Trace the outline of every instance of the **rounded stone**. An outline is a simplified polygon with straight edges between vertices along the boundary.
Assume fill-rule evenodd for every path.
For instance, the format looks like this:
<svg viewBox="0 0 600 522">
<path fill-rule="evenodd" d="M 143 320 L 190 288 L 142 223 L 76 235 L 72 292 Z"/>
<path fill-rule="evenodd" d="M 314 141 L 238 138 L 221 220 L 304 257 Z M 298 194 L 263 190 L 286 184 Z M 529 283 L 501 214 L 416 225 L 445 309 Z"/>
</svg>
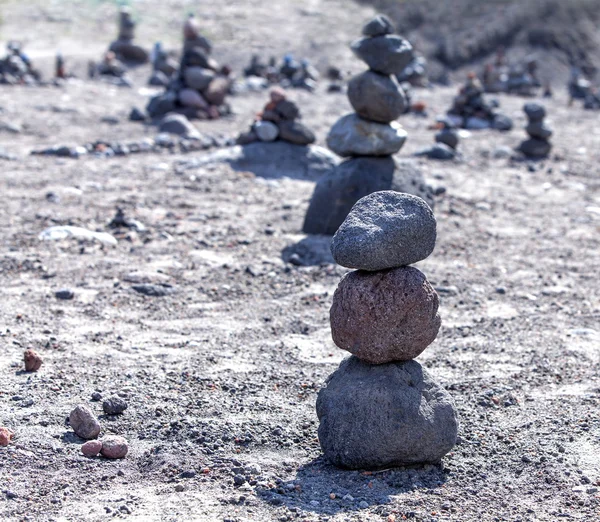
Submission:
<svg viewBox="0 0 600 522">
<path fill-rule="evenodd" d="M 97 456 L 100 452 L 102 448 L 102 442 L 98 440 L 91 440 L 81 445 L 81 451 L 84 456 L 89 457 L 93 457 Z"/>
<path fill-rule="evenodd" d="M 9 428 L 2 426 L 0 426 L 0 446 L 8 446 L 12 439 L 14 435 L 14 433 Z"/>
<path fill-rule="evenodd" d="M 395 29 L 391 21 L 386 15 L 378 14 L 365 24 L 362 30 L 362 34 L 368 37 L 372 37 L 384 35 L 394 33 Z"/>
<path fill-rule="evenodd" d="M 297 121 L 290 121 L 286 120 L 278 123 L 280 139 L 296 145 L 308 145 L 313 143 L 317 140 L 315 134 L 305 125 Z"/>
<path fill-rule="evenodd" d="M 172 113 L 165 116 L 161 121 L 159 127 L 159 132 L 173 134 L 183 136 L 196 136 L 199 134 L 197 129 L 195 127 L 184 115 Z"/>
<path fill-rule="evenodd" d="M 317 414 L 320 421 L 318 432 L 321 447 L 327 459 L 333 464 L 344 468 L 373 470 L 415 464 L 436 463 L 453 448 L 457 440 L 458 420 L 452 398 L 416 361 L 398 362 L 382 365 L 370 365 L 355 357 L 350 357 L 342 362 L 339 367 L 328 379 L 325 386 L 319 393 L 317 401 Z"/>
<path fill-rule="evenodd" d="M 406 98 L 404 92 L 392 77 L 369 71 L 367 71 L 352 78 L 348 85 L 348 97 L 351 104 L 358 115 L 365 119 L 377 122 L 388 123 L 397 119 L 406 110 Z"/>
<path fill-rule="evenodd" d="M 84 405 L 79 405 L 71 411 L 69 418 L 69 422 L 75 433 L 80 437 L 84 439 L 95 439 L 101 431 L 101 427 L 98 421 L 90 409 Z"/>
<path fill-rule="evenodd" d="M 435 135 L 435 141 L 438 143 L 442 143 L 453 149 L 457 147 L 459 142 L 459 138 L 458 133 L 456 129 L 443 129 Z"/>
<path fill-rule="evenodd" d="M 434 204 L 432 189 L 425 181 L 415 162 L 411 160 L 395 160 L 390 157 L 359 157 L 349 159 L 328 171 L 317 181 L 304 221 L 303 232 L 309 234 L 334 235 L 357 201 L 363 197 L 376 191 L 389 190 L 413 194 L 423 198 L 432 208 Z"/>
<path fill-rule="evenodd" d="M 457 153 L 456 150 L 450 147 L 444 143 L 436 143 L 430 147 L 421 150 L 414 153 L 414 156 L 421 157 L 426 157 L 430 159 L 439 160 L 451 160 L 455 158 Z"/>
<path fill-rule="evenodd" d="M 337 346 L 372 364 L 381 364 L 393 361 L 403 361 L 413 359 L 419 355 L 435 340 L 441 324 L 441 319 L 438 313 L 439 299 L 437 294 L 422 272 L 413 267 L 403 267 L 375 272 L 359 271 L 350 272 L 340 282 L 334 294 L 330 315 L 332 338 Z"/>
<path fill-rule="evenodd" d="M 383 35 L 374 37 L 365 37 L 355 41 L 351 46 L 352 50 L 358 58 L 365 62 L 371 70 L 386 75 L 399 75 L 413 59 L 413 49 L 410 43 L 402 37 L 395 35 Z"/>
<path fill-rule="evenodd" d="M 43 362 L 42 357 L 38 353 L 31 349 L 29 349 L 24 352 L 24 360 L 25 370 L 28 372 L 35 372 L 39 370 Z"/>
<path fill-rule="evenodd" d="M 344 267 L 370 271 L 375 271 L 409 265 L 427 258 L 434 250 L 436 239 L 436 220 L 431 209 L 424 200 L 414 195 L 387 190 L 375 192 L 360 199 L 354 206 L 333 237 L 331 245 L 331 251 L 336 262 Z"/>
<path fill-rule="evenodd" d="M 357 156 L 388 156 L 400 151 L 407 138 L 407 133 L 398 122 L 392 122 L 387 124 L 368 121 L 359 117 L 352 112 L 340 118 L 332 127 L 327 137 L 327 144 L 330 149 L 342 157 Z"/>
<path fill-rule="evenodd" d="M 123 458 L 127 455 L 129 447 L 127 440 L 123 437 L 115 435 L 107 435 L 101 440 L 102 444 L 101 454 L 107 458 L 114 459 L 118 459 Z"/>
<path fill-rule="evenodd" d="M 548 156 L 551 149 L 551 145 L 548 141 L 532 138 L 522 142 L 519 147 L 519 150 L 526 156 L 532 158 L 543 158 Z"/>
<path fill-rule="evenodd" d="M 540 121 L 532 121 L 527 125 L 526 130 L 530 137 L 541 140 L 548 140 L 552 136 L 553 132 L 543 121 L 539 120 Z"/>
<path fill-rule="evenodd" d="M 186 85 L 193 89 L 201 91 L 206 89 L 215 77 L 215 73 L 212 70 L 197 66 L 184 67 L 183 74 Z"/>
<path fill-rule="evenodd" d="M 537 103 L 531 102 L 524 105 L 523 109 L 526 115 L 530 121 L 541 121 L 546 115 L 545 107 Z"/>
<path fill-rule="evenodd" d="M 123 413 L 128 407 L 127 402 L 119 397 L 110 397 L 103 402 L 103 410 L 105 414 L 110 415 L 115 415 Z"/>
<path fill-rule="evenodd" d="M 274 123 L 267 121 L 259 121 L 254 124 L 253 129 L 260 141 L 267 142 L 271 142 L 277 139 L 279 135 L 279 128 Z"/>
</svg>

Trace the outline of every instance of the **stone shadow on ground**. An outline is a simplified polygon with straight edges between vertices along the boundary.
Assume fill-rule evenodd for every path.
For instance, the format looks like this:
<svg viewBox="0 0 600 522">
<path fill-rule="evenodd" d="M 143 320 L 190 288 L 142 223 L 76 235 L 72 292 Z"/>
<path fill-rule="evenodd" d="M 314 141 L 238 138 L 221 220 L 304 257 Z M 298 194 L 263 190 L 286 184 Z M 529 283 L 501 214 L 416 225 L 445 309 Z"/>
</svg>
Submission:
<svg viewBox="0 0 600 522">
<path fill-rule="evenodd" d="M 441 465 L 420 465 L 376 471 L 346 470 L 334 467 L 322 456 L 299 468 L 293 480 L 281 482 L 269 489 L 257 490 L 259 498 L 273 505 L 284 505 L 290 509 L 296 509 L 327 515 L 333 515 L 340 512 L 351 512 L 369 509 L 379 511 L 382 516 L 387 514 L 386 505 L 392 502 L 392 497 L 418 490 L 434 490 L 442 486 L 447 481 L 446 472 Z M 408 512 L 403 514 L 410 518 L 414 513 Z"/>
<path fill-rule="evenodd" d="M 203 167 L 211 165 L 228 163 L 235 171 L 251 172 L 257 176 L 269 179 L 275 179 L 285 177 L 310 181 L 315 181 L 339 163 L 339 158 L 334 154 L 325 148 L 313 145 L 305 146 L 296 145 L 281 141 L 267 143 L 253 143 L 246 145 L 238 145 L 221 149 L 191 160 L 186 160 L 179 163 L 179 168 L 183 169 Z"/>
<path fill-rule="evenodd" d="M 332 236 L 320 235 L 309 235 L 298 242 L 287 246 L 282 251 L 281 257 L 283 261 L 298 266 L 318 266 L 328 264 L 335 264 L 330 248 Z"/>
</svg>

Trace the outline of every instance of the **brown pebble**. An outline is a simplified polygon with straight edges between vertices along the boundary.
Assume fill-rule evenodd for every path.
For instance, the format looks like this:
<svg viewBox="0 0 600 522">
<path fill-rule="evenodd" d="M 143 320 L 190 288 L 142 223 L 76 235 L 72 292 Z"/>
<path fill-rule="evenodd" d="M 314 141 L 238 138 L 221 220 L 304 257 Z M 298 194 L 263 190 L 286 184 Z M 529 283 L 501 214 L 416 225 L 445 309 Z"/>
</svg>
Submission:
<svg viewBox="0 0 600 522">
<path fill-rule="evenodd" d="M 81 446 L 81 453 L 87 457 L 92 457 L 97 456 L 100 452 L 102 448 L 102 443 L 98 440 L 92 440 L 85 443 Z"/>
<path fill-rule="evenodd" d="M 128 444 L 127 440 L 123 437 L 115 435 L 108 435 L 101 439 L 102 445 L 101 454 L 107 458 L 115 459 L 124 458 L 128 452 Z"/>
<path fill-rule="evenodd" d="M 24 360 L 25 368 L 27 372 L 35 372 L 40 369 L 42 364 L 43 360 L 39 354 L 33 350 L 29 349 L 24 352 Z"/>
<path fill-rule="evenodd" d="M 8 446 L 8 445 L 12 439 L 14 434 L 11 430 L 5 427 L 0 427 L 0 446 Z"/>
</svg>

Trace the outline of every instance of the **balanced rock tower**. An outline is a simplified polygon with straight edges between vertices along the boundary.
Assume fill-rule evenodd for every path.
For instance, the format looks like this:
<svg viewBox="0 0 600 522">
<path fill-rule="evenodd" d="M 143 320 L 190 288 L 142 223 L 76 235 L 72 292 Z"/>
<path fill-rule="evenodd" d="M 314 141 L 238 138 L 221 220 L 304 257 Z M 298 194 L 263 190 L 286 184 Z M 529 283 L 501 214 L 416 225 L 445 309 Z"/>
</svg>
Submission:
<svg viewBox="0 0 600 522">
<path fill-rule="evenodd" d="M 306 216 L 303 231 L 308 234 L 333 235 L 346 217 L 355 203 L 362 197 L 379 190 L 391 190 L 419 195 L 433 205 L 431 188 L 427 186 L 415 164 L 411 162 L 397 162 L 391 157 L 401 149 L 407 138 L 407 133 L 395 120 L 406 111 L 407 102 L 405 94 L 396 78 L 414 58 L 412 47 L 408 41 L 394 33 L 394 28 L 389 19 L 379 14 L 363 27 L 363 37 L 353 43 L 351 47 L 356 56 L 366 63 L 370 69 L 351 79 L 348 86 L 348 98 L 355 112 L 345 115 L 334 124 L 327 138 L 327 145 L 335 153 L 347 159 L 317 182 Z"/>
<path fill-rule="evenodd" d="M 457 415 L 451 396 L 415 360 L 436 337 L 441 324 L 438 296 L 424 274 L 410 265 L 428 257 L 434 249 L 436 238 L 436 221 L 430 207 L 420 197 L 392 191 L 379 191 L 364 197 L 356 203 L 332 240 L 331 250 L 337 264 L 355 269 L 342 279 L 334 295 L 330 318 L 333 339 L 337 346 L 354 354 L 342 362 L 319 393 L 316 408 L 320 423 L 318 434 L 323 453 L 332 464 L 345 468 L 371 470 L 420 463 L 436 463 L 455 446 L 458 426 Z"/>
<path fill-rule="evenodd" d="M 553 133 L 550 127 L 544 121 L 546 114 L 544 106 L 536 103 L 528 103 L 524 105 L 523 109 L 528 119 L 528 124 L 525 130 L 530 138 L 524 141 L 520 144 L 519 149 L 525 156 L 532 158 L 544 158 L 548 156 L 552 146 L 549 140 Z"/>
</svg>

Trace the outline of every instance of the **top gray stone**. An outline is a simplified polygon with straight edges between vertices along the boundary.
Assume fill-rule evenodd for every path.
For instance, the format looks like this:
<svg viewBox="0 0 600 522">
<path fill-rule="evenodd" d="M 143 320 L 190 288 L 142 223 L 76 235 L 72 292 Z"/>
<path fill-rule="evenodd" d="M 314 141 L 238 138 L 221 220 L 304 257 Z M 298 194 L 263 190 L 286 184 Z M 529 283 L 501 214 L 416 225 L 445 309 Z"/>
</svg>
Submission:
<svg viewBox="0 0 600 522">
<path fill-rule="evenodd" d="M 413 49 L 410 43 L 402 37 L 395 35 L 384 35 L 373 37 L 365 37 L 355 41 L 351 46 L 352 50 L 358 58 L 365 62 L 371 70 L 386 75 L 397 75 L 401 73 L 413 59 Z"/>
<path fill-rule="evenodd" d="M 409 265 L 427 258 L 434 250 L 436 238 L 436 221 L 431 209 L 424 200 L 410 194 L 391 191 L 379 191 L 364 197 L 356 203 L 332 239 L 331 248 L 335 261 L 344 267 L 371 271 L 381 270 Z"/>
<path fill-rule="evenodd" d="M 537 103 L 530 102 L 525 104 L 523 108 L 524 111 L 529 120 L 534 122 L 537 121 L 541 121 L 546 115 L 545 107 Z"/>
<path fill-rule="evenodd" d="M 362 32 L 363 36 L 372 37 L 395 33 L 395 29 L 392 23 L 388 17 L 381 14 L 379 14 L 374 17 L 363 27 Z"/>
</svg>

